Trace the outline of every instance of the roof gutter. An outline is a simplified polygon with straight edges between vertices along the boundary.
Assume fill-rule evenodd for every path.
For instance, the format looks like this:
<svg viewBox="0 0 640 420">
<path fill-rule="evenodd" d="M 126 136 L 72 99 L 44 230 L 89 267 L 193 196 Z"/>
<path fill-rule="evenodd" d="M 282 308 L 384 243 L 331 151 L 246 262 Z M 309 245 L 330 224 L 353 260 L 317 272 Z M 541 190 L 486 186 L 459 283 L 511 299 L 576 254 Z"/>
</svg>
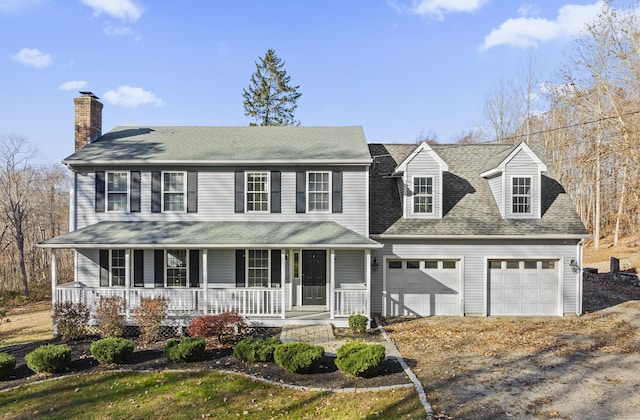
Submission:
<svg viewBox="0 0 640 420">
<path fill-rule="evenodd" d="M 69 167 L 82 166 L 162 166 L 166 165 L 195 167 L 204 166 L 223 166 L 227 167 L 242 166 L 286 166 L 288 167 L 316 165 L 354 166 L 371 165 L 372 159 L 362 159 L 332 160 L 328 159 L 318 160 L 313 159 L 299 160 L 294 161 L 278 159 L 270 160 L 190 160 L 101 160 L 97 159 L 85 160 L 66 159 L 61 162 Z"/>
<path fill-rule="evenodd" d="M 116 244 L 108 243 L 77 244 L 67 243 L 58 244 L 44 243 L 39 243 L 34 246 L 39 248 L 60 249 L 95 249 L 99 248 L 118 249 L 164 249 L 168 248 L 193 249 L 217 249 L 244 248 L 279 249 L 287 248 L 304 249 L 374 249 L 381 248 L 385 245 L 379 243 L 371 244 L 258 244 L 254 243 L 220 244 L 184 244 L 180 243 L 152 244 L 120 243 Z"/>
<path fill-rule="evenodd" d="M 578 240 L 591 237 L 587 234 L 582 235 L 578 234 L 558 234 L 536 235 L 425 235 L 413 234 L 409 235 L 405 234 L 371 234 L 369 238 L 376 240 L 392 240 L 401 239 L 413 240 L 436 239 L 451 239 L 458 240 L 481 239 L 567 239 Z"/>
</svg>

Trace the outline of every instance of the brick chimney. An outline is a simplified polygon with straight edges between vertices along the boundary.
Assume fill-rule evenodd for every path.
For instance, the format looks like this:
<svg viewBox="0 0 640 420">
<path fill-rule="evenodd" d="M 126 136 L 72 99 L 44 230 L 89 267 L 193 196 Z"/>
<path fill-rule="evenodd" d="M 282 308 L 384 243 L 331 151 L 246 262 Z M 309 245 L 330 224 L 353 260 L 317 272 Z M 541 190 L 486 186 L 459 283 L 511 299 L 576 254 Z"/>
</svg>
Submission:
<svg viewBox="0 0 640 420">
<path fill-rule="evenodd" d="M 75 151 L 80 150 L 89 143 L 94 141 L 102 135 L 102 111 L 103 105 L 92 92 L 83 92 L 79 92 L 82 96 L 74 98 L 75 110 Z"/>
</svg>

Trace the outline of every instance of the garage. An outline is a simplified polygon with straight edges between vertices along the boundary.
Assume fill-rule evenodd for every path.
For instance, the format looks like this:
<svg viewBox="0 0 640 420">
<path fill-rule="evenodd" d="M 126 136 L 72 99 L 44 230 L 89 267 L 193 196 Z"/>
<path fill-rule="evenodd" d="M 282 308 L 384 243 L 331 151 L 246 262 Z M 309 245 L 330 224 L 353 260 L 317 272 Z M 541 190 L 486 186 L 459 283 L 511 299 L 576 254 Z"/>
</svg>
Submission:
<svg viewBox="0 0 640 420">
<path fill-rule="evenodd" d="M 488 314 L 493 316 L 506 315 L 534 316 L 543 315 L 558 315 L 558 270 L 559 264 L 557 260 L 517 260 L 492 260 L 488 262 L 489 267 L 488 280 Z"/>
<path fill-rule="evenodd" d="M 386 259 L 385 316 L 403 316 L 460 315 L 459 281 L 460 277 L 460 262 L 456 260 L 414 259 L 410 260 Z"/>
</svg>

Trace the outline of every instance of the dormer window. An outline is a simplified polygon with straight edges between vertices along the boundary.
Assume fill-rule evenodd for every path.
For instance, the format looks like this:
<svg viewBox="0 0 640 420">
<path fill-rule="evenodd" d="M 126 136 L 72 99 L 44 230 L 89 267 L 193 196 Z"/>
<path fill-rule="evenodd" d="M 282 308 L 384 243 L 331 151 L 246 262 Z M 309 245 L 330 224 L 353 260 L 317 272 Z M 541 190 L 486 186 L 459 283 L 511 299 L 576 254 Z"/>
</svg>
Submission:
<svg viewBox="0 0 640 420">
<path fill-rule="evenodd" d="M 527 177 L 514 177 L 512 180 L 512 214 L 531 214 L 531 204 L 532 200 L 531 193 L 531 178 Z"/>
<path fill-rule="evenodd" d="M 415 177 L 413 180 L 413 212 L 416 214 L 433 214 L 433 177 Z"/>
</svg>

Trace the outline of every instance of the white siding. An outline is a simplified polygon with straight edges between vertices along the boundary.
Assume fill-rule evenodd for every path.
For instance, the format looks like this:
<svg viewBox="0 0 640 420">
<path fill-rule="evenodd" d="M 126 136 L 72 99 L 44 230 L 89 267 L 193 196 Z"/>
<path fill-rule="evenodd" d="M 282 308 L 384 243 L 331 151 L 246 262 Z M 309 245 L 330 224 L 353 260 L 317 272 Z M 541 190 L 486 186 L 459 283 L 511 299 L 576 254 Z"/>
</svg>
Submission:
<svg viewBox="0 0 640 420">
<path fill-rule="evenodd" d="M 405 173 L 403 177 L 404 181 L 404 190 L 406 193 L 404 203 L 404 215 L 409 218 L 413 217 L 426 218 L 442 218 L 442 172 L 437 161 L 430 156 L 427 152 L 423 151 L 419 153 L 407 164 Z M 413 214 L 413 191 L 414 187 L 413 182 L 414 177 L 433 177 L 433 214 Z"/>
<path fill-rule="evenodd" d="M 149 170 L 141 172 L 141 213 L 95 212 L 95 172 L 78 172 L 77 211 L 78 229 L 102 221 L 136 221 L 140 220 L 153 221 L 335 221 L 350 229 L 368 237 L 368 193 L 367 195 L 368 179 L 366 168 L 322 168 L 322 170 L 341 170 L 343 174 L 343 213 L 296 213 L 296 171 L 290 168 L 269 168 L 265 170 L 281 170 L 281 213 L 234 213 L 234 169 L 206 168 L 198 168 L 198 213 L 151 213 L 151 174 Z"/>
<path fill-rule="evenodd" d="M 82 251 L 78 251 L 77 256 L 78 267 L 77 268 L 77 277 L 76 281 L 83 283 L 87 287 L 100 287 L 99 277 L 100 273 L 99 262 L 99 250 L 84 250 Z"/>
<path fill-rule="evenodd" d="M 492 178 L 488 179 L 489 185 L 493 194 L 494 198 L 499 209 L 500 213 L 503 218 L 505 217 L 505 206 L 503 200 L 504 195 L 503 192 L 503 178 L 501 174 Z"/>
<path fill-rule="evenodd" d="M 235 287 L 235 250 L 231 249 L 215 250 L 209 248 L 207 259 L 208 265 L 207 270 L 208 280 L 208 284 L 217 287 Z"/>
<path fill-rule="evenodd" d="M 355 284 L 360 285 L 364 285 L 365 281 L 364 262 L 364 251 L 358 250 L 336 250 L 336 267 L 335 271 L 336 281 L 336 287 L 352 285 Z"/>
<path fill-rule="evenodd" d="M 383 267 L 384 256 L 403 259 L 412 258 L 447 258 L 462 260 L 463 291 L 463 309 L 465 314 L 484 314 L 487 296 L 486 283 L 487 270 L 486 259 L 511 258 L 531 259 L 535 258 L 563 260 L 563 264 L 558 271 L 563 283 L 563 313 L 577 313 L 577 297 L 578 275 L 573 273 L 569 264 L 572 257 L 578 259 L 576 241 L 548 240 L 544 241 L 492 240 L 471 240 L 459 241 L 451 240 L 431 241 L 431 243 L 402 241 L 397 240 L 395 244 L 385 243 L 384 248 L 373 250 L 372 255 L 379 263 L 378 269 L 372 271 L 372 313 L 382 313 L 382 295 L 384 265 Z"/>
</svg>

